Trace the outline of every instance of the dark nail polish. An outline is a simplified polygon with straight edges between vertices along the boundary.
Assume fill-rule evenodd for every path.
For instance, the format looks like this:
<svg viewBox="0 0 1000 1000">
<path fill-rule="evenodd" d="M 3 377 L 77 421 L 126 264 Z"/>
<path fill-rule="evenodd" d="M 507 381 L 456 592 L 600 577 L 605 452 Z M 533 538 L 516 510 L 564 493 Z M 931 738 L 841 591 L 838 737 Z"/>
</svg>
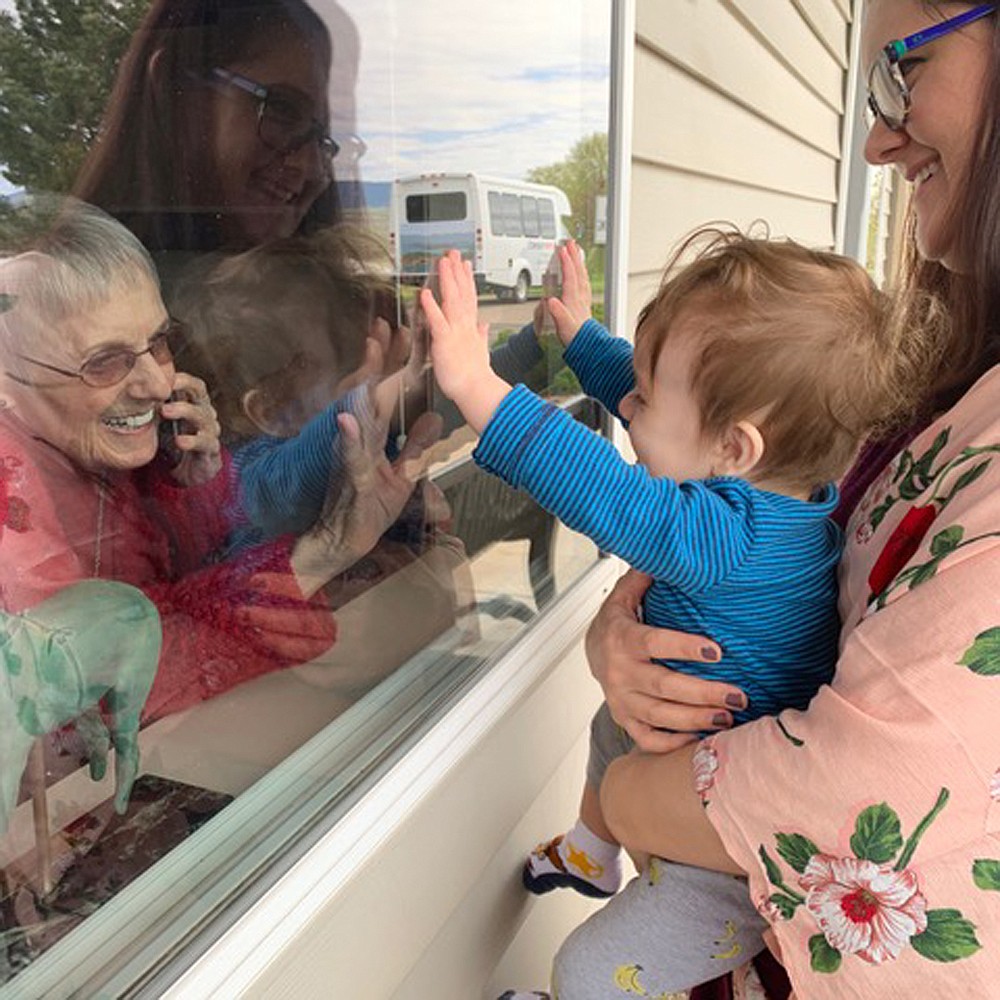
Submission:
<svg viewBox="0 0 1000 1000">
<path fill-rule="evenodd" d="M 733 709 L 740 710 L 744 709 L 746 706 L 745 696 L 737 693 L 730 693 L 725 696 L 725 701 L 726 705 Z"/>
<path fill-rule="evenodd" d="M 719 651 L 714 647 L 706 646 L 701 649 L 702 658 L 708 661 L 717 661 L 720 657 Z"/>
<path fill-rule="evenodd" d="M 724 728 L 731 726 L 732 721 L 728 713 L 724 712 L 718 712 L 713 716 L 712 723 L 715 727 Z"/>
</svg>

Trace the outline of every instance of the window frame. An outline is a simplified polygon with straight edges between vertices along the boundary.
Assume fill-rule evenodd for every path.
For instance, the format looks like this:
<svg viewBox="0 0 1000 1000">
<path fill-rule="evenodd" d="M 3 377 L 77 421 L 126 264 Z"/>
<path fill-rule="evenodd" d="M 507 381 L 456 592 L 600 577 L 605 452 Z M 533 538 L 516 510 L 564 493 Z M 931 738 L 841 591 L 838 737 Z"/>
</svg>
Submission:
<svg viewBox="0 0 1000 1000">
<path fill-rule="evenodd" d="M 126 995 L 137 998 L 231 996 L 251 985 L 254 975 L 293 941 L 295 936 L 360 870 L 392 831 L 405 823 L 415 805 L 446 780 L 450 764 L 473 751 L 479 738 L 550 672 L 582 634 L 624 566 L 615 558 L 602 558 L 538 615 L 501 656 L 478 667 L 476 681 L 461 688 L 433 724 L 402 736 L 388 752 L 403 751 L 372 785 L 356 795 L 341 794 L 360 772 L 379 763 L 364 760 L 370 741 L 360 717 L 371 709 L 355 704 L 230 804 L 226 810 L 169 853 L 1 989 L 0 1000 L 10 996 Z M 623 330 L 626 319 L 629 172 L 631 160 L 631 109 L 635 30 L 635 0 L 611 0 L 608 228 L 605 313 L 610 328 Z M 383 698 L 406 698 L 408 687 L 427 687 L 418 656 L 378 687 Z M 275 819 L 263 834 L 233 851 L 233 835 L 247 825 L 260 826 L 261 814 Z M 356 766 L 350 774 L 330 773 L 329 758 L 353 752 Z M 621 429 L 607 421 L 605 428 L 620 448 L 623 437 Z"/>
</svg>

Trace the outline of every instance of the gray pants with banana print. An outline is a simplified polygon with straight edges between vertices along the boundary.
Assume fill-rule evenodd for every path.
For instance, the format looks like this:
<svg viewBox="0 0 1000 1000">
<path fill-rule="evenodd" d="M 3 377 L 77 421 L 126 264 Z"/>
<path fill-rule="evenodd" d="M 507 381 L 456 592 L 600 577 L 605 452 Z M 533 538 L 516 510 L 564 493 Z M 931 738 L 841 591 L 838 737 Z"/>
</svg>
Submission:
<svg viewBox="0 0 1000 1000">
<path fill-rule="evenodd" d="M 745 879 L 653 858 L 644 871 L 568 937 L 555 958 L 552 980 L 554 1000 L 618 1000 L 629 994 L 660 1000 L 721 975 L 747 962 L 764 947 L 761 935 L 768 925 L 751 903 Z M 592 723 L 587 781 L 598 789 L 610 760 L 628 753 L 634 747 L 626 732 L 613 721 L 606 705 L 601 706 Z"/>
<path fill-rule="evenodd" d="M 556 955 L 552 974 L 553 1000 L 620 1000 L 627 995 L 666 1000 L 673 993 L 706 982 L 745 963 L 765 947 L 761 936 L 767 925 L 751 903 L 745 879 L 653 858 L 645 870 L 569 936 Z"/>
</svg>

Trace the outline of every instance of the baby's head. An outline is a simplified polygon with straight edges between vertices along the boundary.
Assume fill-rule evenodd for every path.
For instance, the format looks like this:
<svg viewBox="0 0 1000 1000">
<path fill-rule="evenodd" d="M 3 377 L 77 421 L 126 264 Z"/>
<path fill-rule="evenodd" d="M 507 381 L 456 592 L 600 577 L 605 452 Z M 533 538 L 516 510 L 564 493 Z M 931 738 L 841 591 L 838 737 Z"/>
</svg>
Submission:
<svg viewBox="0 0 1000 1000">
<path fill-rule="evenodd" d="M 839 479 L 850 465 L 860 444 L 871 434 L 889 428 L 910 414 L 922 399 L 941 339 L 938 316 L 923 329 L 902 329 L 890 299 L 877 290 L 862 267 L 841 255 L 808 249 L 791 241 L 755 238 L 736 232 L 705 228 L 687 239 L 676 253 L 656 296 L 640 314 L 636 335 L 636 392 L 620 405 L 638 458 L 656 475 L 685 479 L 734 475 L 779 492 L 805 496 L 824 483 Z M 674 274 L 674 265 L 695 247 L 694 260 Z"/>
<path fill-rule="evenodd" d="M 366 358 L 366 342 L 378 317 L 394 323 L 392 293 L 386 270 L 373 260 L 373 244 L 362 234 L 339 227 L 307 237 L 289 237 L 219 261 L 206 276 L 197 275 L 183 285 L 172 308 L 187 328 L 186 347 L 178 362 L 207 382 L 227 440 L 237 442 L 264 434 L 290 438 L 341 394 L 344 379 L 356 372 Z"/>
</svg>

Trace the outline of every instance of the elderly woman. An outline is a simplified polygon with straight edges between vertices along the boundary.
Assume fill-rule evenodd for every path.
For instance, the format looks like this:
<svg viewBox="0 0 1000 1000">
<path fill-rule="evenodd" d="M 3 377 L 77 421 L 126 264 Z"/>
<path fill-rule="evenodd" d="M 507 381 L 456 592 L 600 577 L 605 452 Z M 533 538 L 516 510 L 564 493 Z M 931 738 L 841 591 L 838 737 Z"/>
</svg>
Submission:
<svg viewBox="0 0 1000 1000">
<path fill-rule="evenodd" d="M 243 552 L 238 560 L 213 564 L 210 558 L 228 531 L 223 516 L 234 483 L 228 458 L 220 449 L 217 417 L 201 380 L 175 369 L 171 349 L 173 326 L 160 297 L 155 269 L 145 249 L 126 229 L 98 210 L 76 202 L 44 207 L 45 225 L 19 254 L 0 261 L 0 399 L 0 467 L 5 513 L 0 542 L 0 593 L 6 611 L 30 608 L 76 581 L 103 576 L 138 586 L 158 609 L 164 630 L 160 664 L 142 716 L 146 722 L 218 694 L 249 678 L 315 657 L 333 642 L 336 628 L 319 588 L 370 548 L 398 514 L 414 484 L 402 469 L 416 473 L 418 445 L 408 446 L 394 468 L 368 442 L 379 438 L 378 429 L 363 436 L 355 419 L 344 417 L 345 457 L 355 488 L 341 492 L 341 506 L 324 512 L 314 528 L 297 539 L 288 536 Z"/>
</svg>

